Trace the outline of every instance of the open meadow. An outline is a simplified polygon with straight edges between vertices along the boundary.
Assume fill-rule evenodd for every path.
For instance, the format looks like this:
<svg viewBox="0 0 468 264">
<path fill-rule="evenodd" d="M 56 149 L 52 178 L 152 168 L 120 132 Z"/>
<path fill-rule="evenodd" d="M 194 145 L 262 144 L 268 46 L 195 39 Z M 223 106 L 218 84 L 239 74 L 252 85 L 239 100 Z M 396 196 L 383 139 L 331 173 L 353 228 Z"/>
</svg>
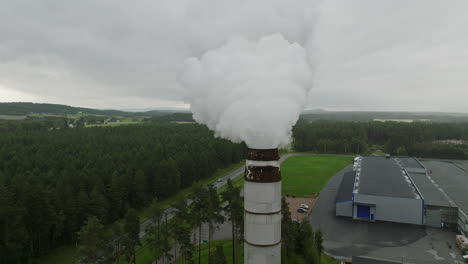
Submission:
<svg viewBox="0 0 468 264">
<path fill-rule="evenodd" d="M 314 156 L 299 156 L 291 157 L 284 162 L 281 166 L 283 195 L 299 196 L 310 196 L 320 192 L 331 177 L 351 164 L 352 160 L 352 156 Z"/>
</svg>

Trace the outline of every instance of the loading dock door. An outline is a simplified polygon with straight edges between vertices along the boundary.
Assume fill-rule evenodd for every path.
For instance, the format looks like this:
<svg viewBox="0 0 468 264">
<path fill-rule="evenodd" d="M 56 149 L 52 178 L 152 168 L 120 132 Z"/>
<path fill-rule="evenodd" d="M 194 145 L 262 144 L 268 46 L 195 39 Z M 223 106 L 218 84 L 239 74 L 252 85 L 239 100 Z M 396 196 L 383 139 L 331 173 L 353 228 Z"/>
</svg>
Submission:
<svg viewBox="0 0 468 264">
<path fill-rule="evenodd" d="M 442 219 L 442 210 L 438 209 L 427 209 L 425 210 L 426 216 L 426 225 L 428 226 L 440 228 L 441 227 Z"/>
<path fill-rule="evenodd" d="M 369 206 L 359 205 L 358 204 L 357 211 L 357 215 L 359 218 L 363 218 L 368 219 L 370 218 L 370 208 Z"/>
</svg>

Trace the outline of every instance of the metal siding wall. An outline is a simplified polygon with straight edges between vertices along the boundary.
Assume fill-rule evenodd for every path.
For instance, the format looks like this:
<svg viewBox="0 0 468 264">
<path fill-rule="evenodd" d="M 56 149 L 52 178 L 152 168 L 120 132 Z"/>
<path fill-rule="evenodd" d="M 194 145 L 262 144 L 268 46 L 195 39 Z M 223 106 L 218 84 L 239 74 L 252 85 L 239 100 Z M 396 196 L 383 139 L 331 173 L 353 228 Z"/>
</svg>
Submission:
<svg viewBox="0 0 468 264">
<path fill-rule="evenodd" d="M 459 219 L 458 218 L 459 213 L 459 209 L 455 207 L 442 206 L 432 205 L 426 205 L 425 208 L 425 221 L 426 219 L 425 225 L 433 227 L 441 227 L 442 222 L 443 223 L 448 224 L 458 224 Z"/>
<path fill-rule="evenodd" d="M 336 204 L 336 216 L 341 216 L 352 217 L 353 213 L 352 212 L 353 208 L 353 204 L 352 201 L 348 201 L 346 202 L 341 202 Z"/>
<path fill-rule="evenodd" d="M 373 196 L 371 195 L 356 194 L 354 198 L 355 202 L 358 203 L 375 204 L 375 220 L 380 221 L 385 221 L 411 224 L 422 225 L 422 219 L 424 219 L 423 210 L 423 200 L 419 199 L 410 199 L 394 197 Z"/>
<path fill-rule="evenodd" d="M 460 209 L 459 208 L 458 221 L 458 227 L 459 231 L 463 233 L 468 237 L 468 216 Z"/>
<path fill-rule="evenodd" d="M 443 208 L 442 211 L 442 222 L 452 224 L 457 224 L 458 221 L 459 209 L 455 207 L 449 207 L 447 208 Z"/>
</svg>

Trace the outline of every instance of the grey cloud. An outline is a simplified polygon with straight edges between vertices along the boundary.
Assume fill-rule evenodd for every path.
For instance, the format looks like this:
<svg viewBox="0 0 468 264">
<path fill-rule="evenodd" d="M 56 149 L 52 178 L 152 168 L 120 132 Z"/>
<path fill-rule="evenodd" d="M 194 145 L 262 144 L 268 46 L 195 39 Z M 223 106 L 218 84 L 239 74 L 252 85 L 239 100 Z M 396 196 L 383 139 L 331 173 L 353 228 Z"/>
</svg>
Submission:
<svg viewBox="0 0 468 264">
<path fill-rule="evenodd" d="M 135 96 L 171 99 L 180 99 L 182 91 L 177 79 L 187 57 L 199 55 L 209 49 L 219 47 L 232 35 L 241 35 L 256 38 L 272 32 L 280 31 L 293 40 L 301 38 L 303 27 L 298 26 L 297 11 L 303 12 L 308 1 L 299 1 L 291 4 L 285 1 L 191 1 L 187 0 L 133 1 L 28 1 L 20 0 L 2 2 L 0 8 L 0 54 L 1 62 L 0 82 L 26 92 L 62 96 L 72 91 L 81 90 L 85 93 L 96 93 L 100 96 L 104 95 Z M 54 71 L 53 79 L 47 74 Z M 81 100 L 88 99 L 84 95 Z"/>
<path fill-rule="evenodd" d="M 314 0 L 258 0 L 254 1 L 210 0 L 104 1 L 14 0 L 0 0 L 0 85 L 52 101 L 88 106 L 133 107 L 141 103 L 146 107 L 163 102 L 170 104 L 174 100 L 183 100 L 186 95 L 178 80 L 188 57 L 201 57 L 206 51 L 219 48 L 232 36 L 241 36 L 257 40 L 270 34 L 281 33 L 289 42 L 298 42 L 308 50 L 315 77 L 314 85 L 309 100 L 309 108 L 353 109 L 360 110 L 419 110 L 468 112 L 463 98 L 468 98 L 468 33 L 467 1 L 419 0 L 415 1 L 335 0 L 322 1 L 320 9 L 316 10 Z M 313 26 L 317 30 L 314 43 L 308 42 Z"/>
<path fill-rule="evenodd" d="M 468 17 L 464 14 L 468 7 L 468 2 L 464 1 L 325 1 L 321 10 L 321 19 L 318 27 L 319 55 L 320 62 L 317 71 L 316 92 L 326 94 L 331 105 L 341 109 L 384 110 L 453 111 L 468 112 L 467 108 L 460 98 L 468 96 L 468 89 L 465 88 L 468 82 L 468 37 L 466 30 L 468 26 Z M 338 103 L 336 99 L 342 98 L 345 94 L 350 101 Z M 310 100 L 313 104 L 319 102 L 313 91 Z"/>
</svg>

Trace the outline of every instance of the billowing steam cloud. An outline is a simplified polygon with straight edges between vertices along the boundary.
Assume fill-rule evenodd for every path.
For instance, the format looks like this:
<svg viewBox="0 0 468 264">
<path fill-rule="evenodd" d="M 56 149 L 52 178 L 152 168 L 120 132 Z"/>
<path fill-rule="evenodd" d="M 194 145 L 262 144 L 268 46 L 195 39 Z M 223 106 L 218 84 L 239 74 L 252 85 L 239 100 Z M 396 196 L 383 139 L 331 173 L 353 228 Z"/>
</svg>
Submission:
<svg viewBox="0 0 468 264">
<path fill-rule="evenodd" d="M 245 142 L 249 147 L 261 149 L 281 147 L 287 145 L 290 141 L 291 128 L 296 122 L 306 102 L 308 92 L 312 85 L 312 75 L 307 52 L 301 45 L 287 41 L 281 34 L 272 34 L 253 41 L 243 37 L 237 37 L 229 39 L 226 44 L 218 49 L 208 51 L 199 58 L 191 58 L 186 61 L 186 65 L 182 78 L 182 82 L 189 95 L 187 99 L 190 104 L 196 121 L 205 124 L 219 136 L 237 142 Z"/>
</svg>

